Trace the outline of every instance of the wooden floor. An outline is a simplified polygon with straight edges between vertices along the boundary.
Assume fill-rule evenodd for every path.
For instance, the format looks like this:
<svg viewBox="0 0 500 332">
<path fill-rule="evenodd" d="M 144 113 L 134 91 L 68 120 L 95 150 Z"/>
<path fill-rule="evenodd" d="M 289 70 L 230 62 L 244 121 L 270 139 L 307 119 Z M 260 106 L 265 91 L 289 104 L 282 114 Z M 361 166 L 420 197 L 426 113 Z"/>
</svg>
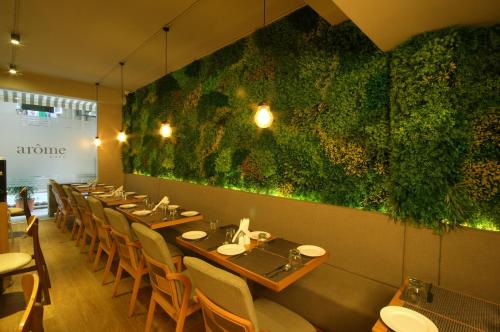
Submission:
<svg viewBox="0 0 500 332">
<path fill-rule="evenodd" d="M 117 297 L 112 297 L 112 276 L 110 276 L 107 285 L 101 285 L 105 256 L 101 261 L 100 269 L 94 274 L 91 270 L 91 264 L 86 261 L 87 249 L 83 254 L 70 239 L 69 233 L 61 233 L 52 220 L 42 220 L 39 227 L 41 244 L 49 270 L 52 286 L 51 292 L 52 304 L 44 307 L 44 326 L 46 332 L 57 331 L 71 332 L 84 331 L 143 331 L 151 292 L 147 278 L 145 277 L 141 288 L 133 317 L 127 318 L 127 310 L 132 284 L 131 278 L 127 277 L 121 281 Z M 13 276 L 12 285 L 5 290 L 4 294 L 0 295 L 0 332 L 7 331 L 15 331 L 18 323 L 21 319 L 25 305 L 20 284 L 20 276 Z M 153 325 L 153 331 L 175 331 L 175 322 L 165 313 L 157 307 L 156 314 Z M 31 238 L 16 237 L 11 244 L 11 251 L 20 251 L 32 253 L 32 245 Z M 198 313 L 190 317 L 186 321 L 185 331 L 204 331 L 202 315 Z M 15 225 L 15 230 L 22 230 L 26 224 L 22 222 Z M 115 266 L 113 272 L 117 270 Z"/>
</svg>

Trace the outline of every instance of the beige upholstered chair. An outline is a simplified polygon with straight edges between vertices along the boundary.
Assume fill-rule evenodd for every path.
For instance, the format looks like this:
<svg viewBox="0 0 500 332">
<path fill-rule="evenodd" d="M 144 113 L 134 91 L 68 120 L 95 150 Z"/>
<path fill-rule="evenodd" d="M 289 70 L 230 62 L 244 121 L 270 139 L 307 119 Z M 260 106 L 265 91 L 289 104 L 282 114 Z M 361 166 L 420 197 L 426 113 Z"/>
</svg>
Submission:
<svg viewBox="0 0 500 332">
<path fill-rule="evenodd" d="M 123 270 L 127 271 L 134 280 L 134 282 L 128 310 L 128 316 L 131 317 L 133 313 L 139 288 L 141 283 L 142 276 L 148 273 L 148 270 L 145 264 L 144 259 L 140 251 L 141 246 L 139 242 L 132 231 L 128 222 L 124 215 L 117 211 L 109 208 L 104 208 L 105 214 L 111 226 L 111 233 L 120 258 L 117 272 L 113 288 L 113 296 L 117 296 L 116 295 Z"/>
<path fill-rule="evenodd" d="M 74 222 L 72 227 L 71 238 L 74 239 L 76 238 L 76 245 L 78 246 L 84 230 L 84 226 L 82 220 L 78 207 L 76 200 L 73 194 L 75 192 L 71 187 L 67 185 L 62 186 L 64 192 L 65 192 L 67 204 L 70 208 L 74 217 Z"/>
<path fill-rule="evenodd" d="M 25 216 L 27 222 L 28 222 L 31 216 L 31 211 L 29 208 L 27 196 L 28 191 L 26 186 L 20 190 L 19 194 L 23 202 L 23 208 L 19 208 L 15 207 L 8 208 L 8 225 L 9 231 L 12 236 L 12 230 L 11 217 L 24 216 Z"/>
<path fill-rule="evenodd" d="M 183 331 L 184 324 L 186 317 L 199 310 L 200 306 L 191 300 L 192 292 L 191 283 L 186 271 L 182 272 L 182 253 L 175 246 L 168 244 L 160 234 L 153 230 L 139 223 L 133 223 L 132 227 L 142 246 L 142 252 L 146 260 L 148 266 L 151 284 L 153 289 L 150 301 L 145 330 L 146 332 L 150 332 L 155 310 L 157 303 L 161 306 L 170 317 L 176 321 L 176 332 Z"/>
<path fill-rule="evenodd" d="M 87 200 L 92 213 L 92 216 L 94 220 L 99 240 L 98 250 L 94 262 L 93 267 L 93 271 L 96 272 L 103 251 L 108 255 L 108 257 L 103 276 L 103 284 L 105 284 L 111 267 L 112 262 L 116 253 L 116 245 L 114 245 L 111 234 L 111 227 L 105 215 L 103 207 L 101 202 L 97 199 L 91 196 L 88 196 Z"/>
<path fill-rule="evenodd" d="M 52 189 L 56 200 L 58 205 L 58 210 L 56 216 L 56 224 L 64 233 L 67 229 L 68 223 L 71 217 L 74 217 L 72 207 L 71 209 L 70 203 L 65 191 L 61 185 L 54 180 L 52 183 Z"/>
<path fill-rule="evenodd" d="M 21 281 L 25 299 L 27 306 L 17 330 L 19 332 L 43 332 L 43 306 L 40 301 L 39 282 L 39 277 L 35 274 L 27 274 L 23 276 Z"/>
<path fill-rule="evenodd" d="M 197 295 L 202 307 L 205 324 L 207 331 L 233 331 L 252 332 L 256 331 L 289 332 L 315 332 L 316 330 L 310 323 L 295 313 L 276 303 L 263 298 L 253 301 L 248 287 L 245 281 L 239 277 L 209 264 L 199 259 L 192 257 L 184 257 L 184 263 L 190 273 L 195 286 Z"/>
<path fill-rule="evenodd" d="M 82 252 L 86 245 L 87 236 L 91 239 L 88 256 L 88 259 L 91 260 L 93 256 L 95 247 L 98 239 L 98 235 L 97 228 L 92 215 L 92 212 L 87 201 L 80 192 L 73 191 L 73 197 L 75 198 L 78 208 L 83 226 L 82 239 Z"/>
</svg>

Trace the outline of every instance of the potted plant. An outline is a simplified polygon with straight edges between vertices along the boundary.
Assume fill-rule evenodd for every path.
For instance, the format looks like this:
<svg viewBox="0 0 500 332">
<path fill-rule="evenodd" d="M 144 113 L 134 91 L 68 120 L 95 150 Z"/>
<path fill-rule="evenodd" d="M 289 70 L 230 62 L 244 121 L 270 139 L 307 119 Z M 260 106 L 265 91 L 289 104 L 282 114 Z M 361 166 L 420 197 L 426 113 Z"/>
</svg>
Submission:
<svg viewBox="0 0 500 332">
<path fill-rule="evenodd" d="M 27 188 L 27 192 L 28 206 L 31 212 L 34 208 L 34 202 L 35 200 L 33 196 L 34 196 L 34 190 L 32 186 L 16 186 L 14 187 L 9 187 L 8 189 L 8 193 L 14 195 L 15 195 L 15 197 L 16 207 L 21 208 L 23 208 L 23 201 L 21 196 L 20 195 L 20 191 L 25 187 Z"/>
</svg>

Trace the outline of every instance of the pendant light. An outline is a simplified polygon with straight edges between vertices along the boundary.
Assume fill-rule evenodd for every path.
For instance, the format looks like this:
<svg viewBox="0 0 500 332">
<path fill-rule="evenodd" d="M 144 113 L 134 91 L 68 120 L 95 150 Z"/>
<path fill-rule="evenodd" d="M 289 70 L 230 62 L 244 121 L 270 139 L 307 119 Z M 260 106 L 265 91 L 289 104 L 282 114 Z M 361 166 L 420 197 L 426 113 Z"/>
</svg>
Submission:
<svg viewBox="0 0 500 332">
<path fill-rule="evenodd" d="M 165 33 L 165 77 L 168 73 L 168 33 L 170 30 L 168 26 L 163 27 L 163 29 Z M 160 135 L 165 138 L 171 137 L 172 133 L 172 128 L 168 122 L 164 121 L 161 125 L 160 130 Z"/>
<path fill-rule="evenodd" d="M 258 105 L 256 113 L 254 117 L 254 120 L 258 127 L 263 128 L 269 128 L 272 124 L 274 117 L 273 119 L 273 114 L 271 113 L 270 106 L 266 101 L 263 101 Z M 265 28 L 266 24 L 266 0 L 263 0 L 263 28 Z"/>
<path fill-rule="evenodd" d="M 99 91 L 99 82 L 95 83 L 96 89 L 96 118 L 97 132 L 99 131 L 98 122 L 99 117 L 98 116 L 98 109 Z M 99 135 L 97 135 L 94 139 L 94 141 L 93 142 L 96 147 L 99 147 L 102 143 L 101 138 L 100 140 Z"/>
<path fill-rule="evenodd" d="M 123 105 L 126 105 L 126 98 L 124 92 L 123 70 L 124 63 L 125 62 L 119 62 L 120 66 L 121 72 L 120 70 L 121 76 L 121 96 Z M 127 136 L 125 132 L 122 127 L 119 133 L 118 132 L 117 139 L 118 141 L 123 143 L 124 142 L 127 140 Z"/>
<path fill-rule="evenodd" d="M 19 26 L 20 0 L 14 0 L 14 23 L 12 31 L 10 37 L 10 42 L 13 46 L 11 52 L 11 60 L 8 72 L 12 75 L 16 75 L 19 73 L 16 64 L 15 66 L 16 51 L 16 47 L 21 44 L 21 38 L 19 32 Z"/>
</svg>

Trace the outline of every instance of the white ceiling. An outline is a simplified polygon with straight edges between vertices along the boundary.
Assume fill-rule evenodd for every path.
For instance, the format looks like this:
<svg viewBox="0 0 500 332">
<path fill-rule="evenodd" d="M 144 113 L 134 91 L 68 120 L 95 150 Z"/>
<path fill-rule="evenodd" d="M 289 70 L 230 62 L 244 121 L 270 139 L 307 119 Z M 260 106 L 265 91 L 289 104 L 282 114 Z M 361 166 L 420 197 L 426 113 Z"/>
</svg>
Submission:
<svg viewBox="0 0 500 332">
<path fill-rule="evenodd" d="M 181 0 L 169 1 L 147 0 L 137 1 L 103 0 L 21 0 L 19 28 L 23 45 L 18 49 L 15 62 L 20 70 L 89 83 L 100 81 L 103 86 L 120 87 L 119 61 L 125 60 L 124 74 L 125 90 L 134 90 L 164 75 L 165 69 L 165 33 L 161 31 L 162 26 L 172 21 L 168 45 L 168 57 L 169 71 L 180 68 L 258 29 L 263 23 L 263 1 L 253 0 Z M 13 26 L 14 0 L 0 1 L 0 27 L 2 34 L 0 53 L 0 64 L 6 69 L 11 60 L 10 32 Z M 305 5 L 301 0 L 267 0 L 266 19 L 269 23 Z"/>
</svg>

